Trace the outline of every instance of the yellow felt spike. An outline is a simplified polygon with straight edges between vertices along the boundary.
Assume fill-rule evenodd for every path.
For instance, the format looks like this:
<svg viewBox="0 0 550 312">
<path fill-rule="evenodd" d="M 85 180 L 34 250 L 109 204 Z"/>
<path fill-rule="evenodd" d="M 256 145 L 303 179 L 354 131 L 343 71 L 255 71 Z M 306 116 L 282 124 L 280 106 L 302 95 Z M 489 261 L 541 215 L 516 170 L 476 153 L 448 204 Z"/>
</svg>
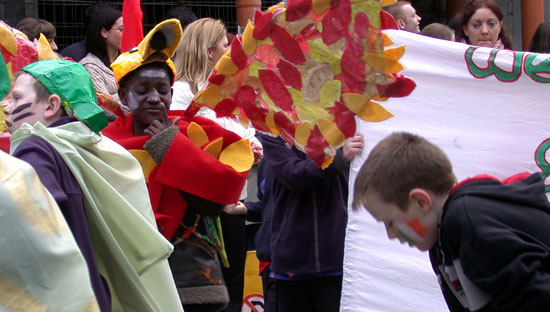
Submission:
<svg viewBox="0 0 550 312">
<path fill-rule="evenodd" d="M 341 89 L 341 80 L 329 80 L 321 87 L 320 92 L 320 102 L 322 107 L 326 108 L 334 106 L 334 102 L 338 101 L 340 97 Z"/>
<path fill-rule="evenodd" d="M 377 72 L 383 74 L 389 74 L 396 73 L 404 69 L 404 68 L 398 61 L 386 58 L 384 55 L 380 55 L 376 53 L 368 53 L 361 58 L 372 68 Z"/>
<path fill-rule="evenodd" d="M 242 36 L 242 48 L 246 55 L 251 56 L 256 51 L 256 47 L 257 45 L 256 40 L 253 36 L 253 32 L 254 28 L 251 22 L 249 20 L 248 22 Z"/>
<path fill-rule="evenodd" d="M 358 114 L 362 109 L 368 102 L 368 99 L 360 94 L 354 93 L 344 93 L 343 95 L 342 93 L 342 98 L 347 108 L 356 114 Z"/>
<path fill-rule="evenodd" d="M 223 137 L 219 137 L 205 146 L 204 151 L 209 154 L 213 157 L 217 159 L 220 157 L 221 152 L 223 144 Z"/>
<path fill-rule="evenodd" d="M 4 27 L 0 26 L 0 41 L 2 45 L 11 55 L 16 56 L 18 52 L 17 42 L 15 37 L 13 33 Z"/>
<path fill-rule="evenodd" d="M 149 183 L 149 176 L 151 172 L 157 164 L 156 163 L 147 151 L 143 150 L 141 150 L 129 149 L 128 151 L 137 159 L 141 166 L 146 182 Z"/>
<path fill-rule="evenodd" d="M 378 122 L 383 121 L 394 116 L 388 111 L 380 105 L 372 101 L 368 101 L 367 105 L 364 105 L 360 112 L 356 115 L 363 120 L 373 122 Z"/>
<path fill-rule="evenodd" d="M 269 110 L 265 120 L 265 123 L 268 128 L 273 135 L 278 135 L 279 133 L 279 131 L 274 120 L 274 112 L 273 110 Z"/>
<path fill-rule="evenodd" d="M 388 98 L 386 97 L 382 97 L 378 94 L 375 94 L 372 98 L 373 101 L 382 102 L 384 102 L 388 100 Z"/>
<path fill-rule="evenodd" d="M 219 86 L 214 84 L 209 84 L 208 87 L 200 91 L 196 96 L 197 98 L 201 97 L 201 102 L 202 104 L 207 106 L 212 109 L 214 109 L 217 105 L 221 98 L 219 91 Z"/>
<path fill-rule="evenodd" d="M 397 61 L 402 57 L 405 52 L 405 45 L 403 45 L 393 48 L 388 48 L 384 49 L 384 54 L 386 58 L 391 59 Z"/>
<path fill-rule="evenodd" d="M 281 1 L 281 2 L 268 8 L 268 10 L 267 11 L 272 13 L 278 9 L 284 9 L 284 2 Z"/>
<path fill-rule="evenodd" d="M 207 135 L 205 131 L 199 125 L 194 122 L 191 122 L 187 128 L 187 135 L 190 140 L 198 147 L 202 146 L 208 142 L 209 140 Z"/>
<path fill-rule="evenodd" d="M 386 34 L 384 33 L 382 33 L 382 39 L 384 47 L 386 47 L 390 46 L 394 44 L 393 40 Z"/>
<path fill-rule="evenodd" d="M 38 60 L 59 59 L 59 58 L 54 52 L 45 36 L 41 33 L 40 32 L 40 36 L 36 46 L 37 47 L 38 55 Z"/>
<path fill-rule="evenodd" d="M 249 170 L 252 166 L 254 162 L 254 156 L 250 146 L 250 143 L 248 139 L 242 139 L 238 141 L 231 144 L 224 149 L 221 153 L 219 159 L 220 162 L 231 167 L 238 172 L 245 172 Z"/>
<path fill-rule="evenodd" d="M 398 0 L 382 0 L 381 5 L 381 6 L 385 6 L 390 5 L 396 2 Z"/>
<path fill-rule="evenodd" d="M 345 138 L 344 134 L 338 128 L 335 123 L 330 120 L 323 118 L 319 118 L 319 129 L 329 144 L 336 146 L 343 145 Z"/>
<path fill-rule="evenodd" d="M 314 12 L 318 14 L 319 15 L 323 14 L 329 7 L 330 9 L 330 0 L 313 0 L 312 5 Z"/>
<path fill-rule="evenodd" d="M 220 59 L 215 66 L 215 70 L 219 73 L 217 74 L 226 75 L 232 75 L 234 74 L 238 71 L 238 67 L 232 62 L 231 57 L 227 55 L 223 55 Z"/>
<path fill-rule="evenodd" d="M 310 136 L 311 130 L 308 122 L 299 124 L 296 128 L 295 133 L 295 141 L 303 146 L 307 146 L 308 137 Z"/>
</svg>

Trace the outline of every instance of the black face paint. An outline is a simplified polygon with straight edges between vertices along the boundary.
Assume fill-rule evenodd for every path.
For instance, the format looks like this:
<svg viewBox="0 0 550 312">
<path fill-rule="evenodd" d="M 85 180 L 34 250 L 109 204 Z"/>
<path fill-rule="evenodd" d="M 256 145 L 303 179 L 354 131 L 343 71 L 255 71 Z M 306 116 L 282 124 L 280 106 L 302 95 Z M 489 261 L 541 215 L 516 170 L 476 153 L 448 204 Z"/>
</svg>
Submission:
<svg viewBox="0 0 550 312">
<path fill-rule="evenodd" d="M 29 108 L 32 104 L 33 103 L 24 103 L 26 104 L 22 104 L 16 108 L 12 111 L 11 115 L 14 115 L 20 112 L 25 109 Z"/>
<path fill-rule="evenodd" d="M 15 122 L 16 122 L 30 116 L 34 115 L 34 112 L 27 112 L 22 114 L 21 114 L 13 119 L 12 123 Z"/>
</svg>

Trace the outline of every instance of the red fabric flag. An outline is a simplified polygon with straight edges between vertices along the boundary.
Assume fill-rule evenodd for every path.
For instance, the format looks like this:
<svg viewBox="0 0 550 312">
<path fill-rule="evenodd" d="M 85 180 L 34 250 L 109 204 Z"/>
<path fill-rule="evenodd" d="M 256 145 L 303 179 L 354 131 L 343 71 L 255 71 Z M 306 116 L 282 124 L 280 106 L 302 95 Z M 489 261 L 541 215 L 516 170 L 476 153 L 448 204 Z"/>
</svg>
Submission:
<svg viewBox="0 0 550 312">
<path fill-rule="evenodd" d="M 134 47 L 137 47 L 138 45 L 144 37 L 143 32 L 142 20 L 143 14 L 141 8 L 141 0 L 124 0 L 123 5 L 122 12 L 124 28 L 122 35 L 121 44 L 121 53 L 125 52 Z"/>
</svg>

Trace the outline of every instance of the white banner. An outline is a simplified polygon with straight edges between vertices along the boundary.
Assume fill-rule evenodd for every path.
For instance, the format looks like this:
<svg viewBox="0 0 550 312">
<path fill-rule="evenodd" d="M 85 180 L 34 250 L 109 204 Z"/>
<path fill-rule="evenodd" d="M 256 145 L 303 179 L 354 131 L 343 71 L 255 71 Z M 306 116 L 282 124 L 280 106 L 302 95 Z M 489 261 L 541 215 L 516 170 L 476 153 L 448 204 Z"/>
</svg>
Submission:
<svg viewBox="0 0 550 312">
<path fill-rule="evenodd" d="M 485 48 L 475 48 L 464 44 L 434 39 L 402 31 L 386 31 L 396 45 L 406 44 L 406 53 L 400 60 L 406 69 L 401 73 L 415 80 L 417 87 L 409 97 L 392 99 L 381 104 L 395 116 L 381 123 L 358 121 L 358 129 L 365 136 L 366 145 L 362 155 L 354 160 L 350 176 L 350 204 L 353 193 L 353 182 L 358 171 L 370 151 L 382 138 L 395 131 L 406 131 L 421 135 L 442 148 L 452 161 L 458 180 L 484 172 L 500 179 L 522 171 L 543 173 L 549 192 L 550 132 L 550 55 L 541 55 L 524 52 L 502 51 Z M 448 311 L 427 254 L 387 238 L 383 224 L 377 223 L 364 209 L 360 213 L 350 212 L 347 231 L 341 311 L 351 312 L 364 311 Z"/>
</svg>

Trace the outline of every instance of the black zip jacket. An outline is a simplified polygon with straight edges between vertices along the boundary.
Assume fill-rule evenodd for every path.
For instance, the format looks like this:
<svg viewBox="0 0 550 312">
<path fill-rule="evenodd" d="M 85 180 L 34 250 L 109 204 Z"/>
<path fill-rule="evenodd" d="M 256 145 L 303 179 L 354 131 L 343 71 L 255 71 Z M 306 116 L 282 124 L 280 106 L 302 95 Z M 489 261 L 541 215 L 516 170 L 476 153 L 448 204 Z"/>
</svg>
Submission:
<svg viewBox="0 0 550 312">
<path fill-rule="evenodd" d="M 470 179 L 454 188 L 444 206 L 440 224 L 438 244 L 429 252 L 432 264 L 439 278 L 446 301 L 451 311 L 508 311 L 521 312 L 550 311 L 550 206 L 545 193 L 545 186 L 539 173 L 531 175 L 526 175 L 518 182 L 507 184 L 488 176 Z M 461 304 L 459 297 L 468 304 Z"/>
</svg>

